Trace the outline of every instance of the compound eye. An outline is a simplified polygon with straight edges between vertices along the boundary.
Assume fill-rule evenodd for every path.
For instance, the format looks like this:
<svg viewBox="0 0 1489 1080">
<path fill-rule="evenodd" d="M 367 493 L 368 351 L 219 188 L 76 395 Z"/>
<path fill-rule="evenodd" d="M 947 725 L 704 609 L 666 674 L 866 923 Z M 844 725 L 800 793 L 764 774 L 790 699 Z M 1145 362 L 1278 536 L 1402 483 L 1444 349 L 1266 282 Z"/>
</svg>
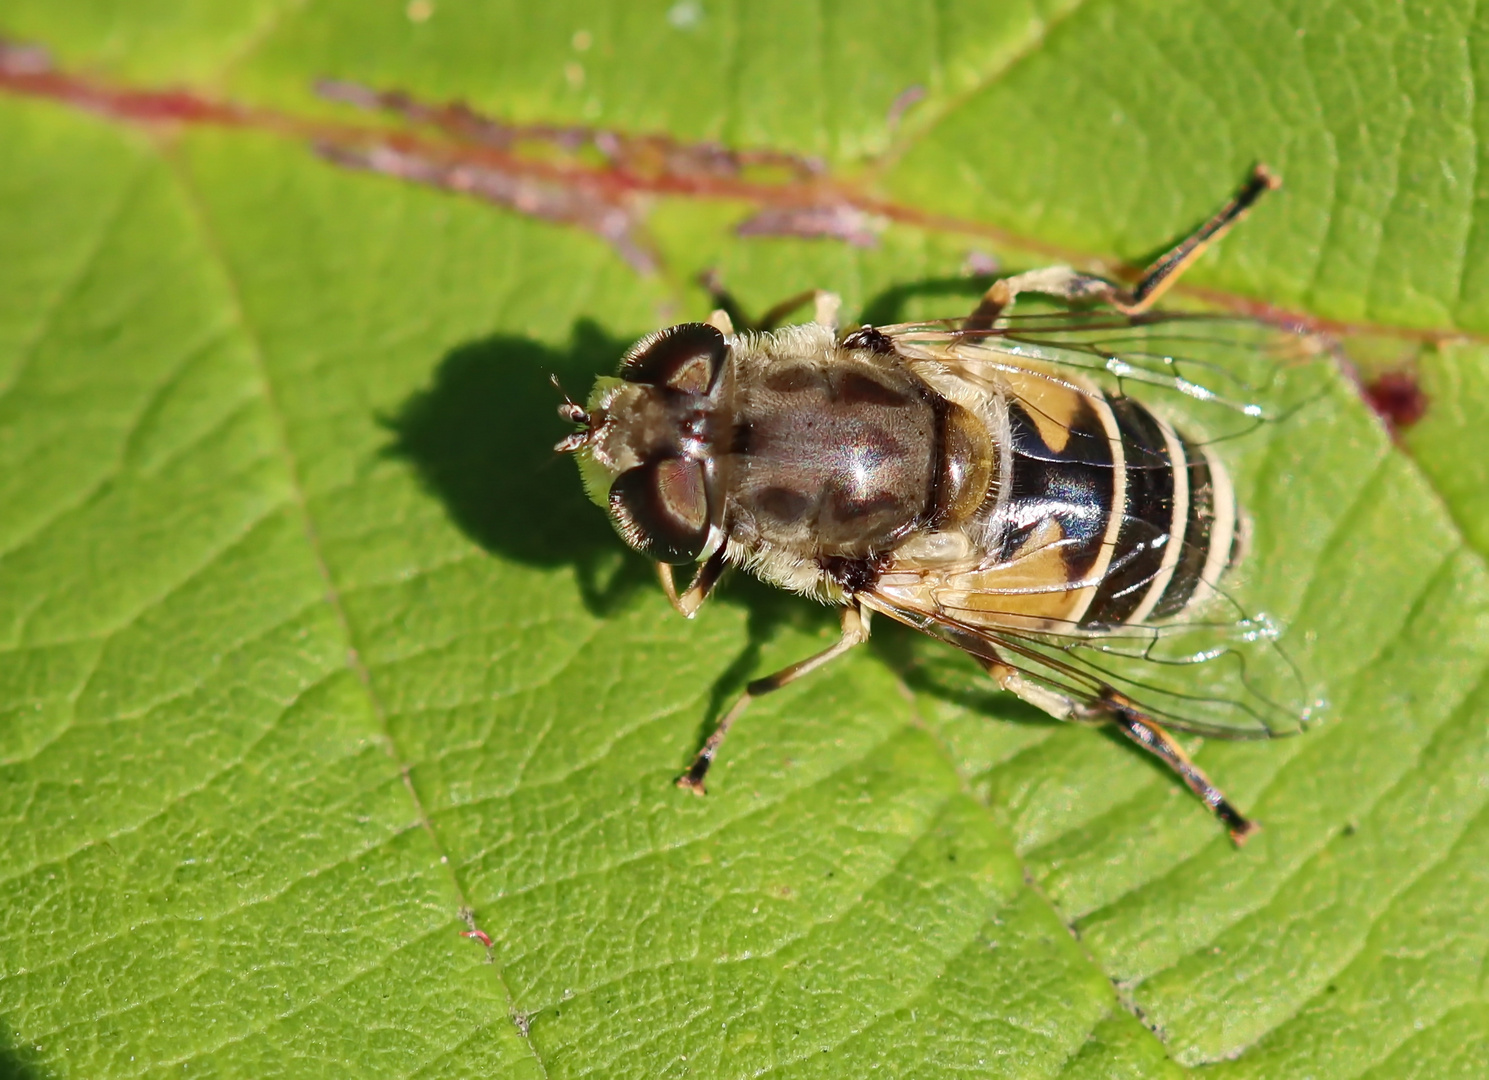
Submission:
<svg viewBox="0 0 1489 1080">
<path fill-rule="evenodd" d="M 610 510 L 622 537 L 633 547 L 659 562 L 681 564 L 695 561 L 705 545 L 709 531 L 708 497 L 703 466 L 697 462 L 679 458 L 659 458 L 621 473 L 612 484 L 609 495 Z"/>
<path fill-rule="evenodd" d="M 723 334 L 708 323 L 684 323 L 659 331 L 640 340 L 627 354 L 621 363 L 621 376 L 627 381 L 667 387 L 683 392 L 704 395 L 712 388 L 727 355 L 728 346 Z"/>
</svg>

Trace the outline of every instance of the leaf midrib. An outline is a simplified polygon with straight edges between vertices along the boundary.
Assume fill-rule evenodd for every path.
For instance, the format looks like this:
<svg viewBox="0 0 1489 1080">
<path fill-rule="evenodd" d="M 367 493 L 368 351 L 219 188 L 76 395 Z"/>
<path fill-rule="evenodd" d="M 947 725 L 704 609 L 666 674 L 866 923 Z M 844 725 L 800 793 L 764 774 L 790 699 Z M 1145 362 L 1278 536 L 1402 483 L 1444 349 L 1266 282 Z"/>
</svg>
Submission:
<svg viewBox="0 0 1489 1080">
<path fill-rule="evenodd" d="M 1118 274 L 1134 268 L 1112 254 L 1073 249 L 991 223 L 945 217 L 876 196 L 870 188 L 852 183 L 851 167 L 822 175 L 813 184 L 838 185 L 837 196 L 868 214 L 884 214 L 901 221 L 902 227 L 929 232 L 987 238 L 1014 249 L 1039 253 L 1053 260 L 1094 267 Z M 1172 290 L 1226 309 L 1341 335 L 1366 334 L 1420 341 L 1459 340 L 1489 343 L 1489 332 L 1458 328 L 1425 331 L 1421 326 L 1319 318 L 1307 312 L 1278 308 L 1242 294 L 1181 282 Z M 1091 9 L 1089 0 L 1076 0 L 1072 9 L 1046 21 L 1044 29 L 1027 47 L 988 71 L 971 90 L 951 96 L 930 122 L 913 130 L 894 152 L 900 157 L 930 135 L 968 99 L 1002 80 L 1041 53 L 1054 33 Z M 263 114 L 256 120 L 251 114 L 233 123 L 233 130 L 267 130 L 281 138 L 315 138 L 314 123 L 300 131 L 306 121 L 291 114 Z M 153 127 L 150 121 L 112 114 L 105 107 L 87 106 L 44 90 L 40 95 L 73 109 L 85 108 L 112 125 L 136 129 Z M 728 193 L 697 191 L 685 195 L 674 191 L 667 197 L 730 202 L 739 196 Z M 680 294 L 687 283 L 678 281 L 664 263 L 659 268 L 659 278 L 669 290 Z M 235 57 L 231 63 L 248 62 L 274 35 L 266 32 L 242 57 Z M 128 95 L 140 87 L 83 80 L 82 85 L 97 85 Z M 871 180 L 884 171 L 878 164 L 887 154 L 875 159 L 863 176 Z M 177 124 L 217 124 L 219 120 L 184 116 Z M 38 91 L 9 89 L 0 93 L 35 95 Z M 385 127 L 372 127 L 367 134 L 386 132 Z M 206 86 L 217 86 L 221 79 L 208 79 Z"/>
</svg>

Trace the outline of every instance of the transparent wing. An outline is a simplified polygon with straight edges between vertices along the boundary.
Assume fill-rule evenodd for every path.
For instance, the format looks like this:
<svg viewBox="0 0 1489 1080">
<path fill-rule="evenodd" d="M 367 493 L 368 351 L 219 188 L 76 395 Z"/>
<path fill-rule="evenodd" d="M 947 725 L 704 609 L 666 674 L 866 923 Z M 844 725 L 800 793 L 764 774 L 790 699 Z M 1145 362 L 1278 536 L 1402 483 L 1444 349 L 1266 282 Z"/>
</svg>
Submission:
<svg viewBox="0 0 1489 1080">
<path fill-rule="evenodd" d="M 1319 720 L 1326 707 L 1289 656 L 1277 626 L 1264 616 L 1231 621 L 1221 618 L 1156 626 L 1124 627 L 1103 635 L 1039 633 L 980 625 L 951 612 L 908 609 L 900 600 L 873 594 L 869 605 L 983 660 L 1005 663 L 1039 686 L 1094 710 L 1114 690 L 1163 725 L 1178 730 L 1224 739 L 1263 739 L 1298 733 Z"/>
<path fill-rule="evenodd" d="M 1157 611 L 1142 623 L 1033 632 L 1024 617 L 1029 586 L 997 587 L 1017 563 L 1005 562 L 967 568 L 959 583 L 952 572 L 929 570 L 923 582 L 872 595 L 871 606 L 982 659 L 1006 664 L 1037 685 L 1092 709 L 1115 690 L 1166 726 L 1213 737 L 1266 738 L 1298 731 L 1319 717 L 1325 704 L 1290 657 L 1282 627 L 1266 614 L 1248 611 L 1224 589 L 1172 619 Z M 1205 444 L 1233 439 L 1286 416 L 1322 393 L 1325 382 L 1298 370 L 1335 349 L 1331 338 L 1247 318 L 1168 312 L 1130 316 L 1108 311 L 1012 315 L 991 329 L 964 330 L 958 320 L 879 326 L 911 360 L 939 368 L 951 379 L 998 381 L 999 372 L 1027 380 L 1031 372 L 1087 395 L 1095 389 L 1140 397 L 1144 404 L 1200 420 L 1198 430 L 1185 422 L 1185 434 Z M 1104 432 L 1070 429 L 1062 457 L 1099 466 L 1109 458 Z M 1122 577 L 1122 589 L 1141 595 L 1153 579 L 1133 572 Z M 1127 462 L 1128 468 L 1169 468 L 1158 456 Z M 1049 582 L 1049 590 L 1089 587 L 1094 581 Z M 1134 520 L 1132 527 L 1156 530 L 1152 537 L 1132 536 L 1152 544 L 1160 527 Z M 1106 569 L 1103 580 L 1126 571 L 1120 559 Z M 1024 547 L 1022 558 L 1039 558 L 1042 546 Z M 999 593 L 1009 596 L 1007 613 L 999 611 Z"/>
<path fill-rule="evenodd" d="M 1210 441 L 1232 438 L 1254 429 L 1258 423 L 1280 419 L 1308 400 L 1307 381 L 1290 378 L 1296 368 L 1335 349 L 1333 341 L 1324 335 L 1254 319 L 1167 311 L 1137 315 L 1092 311 L 1007 316 L 992 329 L 964 330 L 958 320 L 901 324 L 879 327 L 908 357 L 970 370 L 1024 369 L 1031 362 L 1066 370 L 1109 391 L 1125 395 L 1138 388 L 1145 402 L 1163 402 L 1166 396 L 1185 409 L 1197 402 L 1215 405 Z"/>
</svg>

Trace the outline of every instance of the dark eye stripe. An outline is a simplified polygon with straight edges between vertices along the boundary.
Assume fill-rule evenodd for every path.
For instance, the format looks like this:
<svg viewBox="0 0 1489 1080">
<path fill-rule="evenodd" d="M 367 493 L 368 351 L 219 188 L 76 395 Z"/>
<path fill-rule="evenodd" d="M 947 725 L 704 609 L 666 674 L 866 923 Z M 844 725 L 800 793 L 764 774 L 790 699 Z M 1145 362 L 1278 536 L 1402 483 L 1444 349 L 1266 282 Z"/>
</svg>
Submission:
<svg viewBox="0 0 1489 1080">
<path fill-rule="evenodd" d="M 620 375 L 628 381 L 666 387 L 692 394 L 706 394 L 718 376 L 728 352 L 727 341 L 718 329 L 706 323 L 686 323 L 673 326 L 646 337 L 637 343 L 622 361 Z"/>
<path fill-rule="evenodd" d="M 702 466 L 696 462 L 673 458 L 656 462 L 654 477 L 658 509 L 668 518 L 692 533 L 704 529 L 707 522 L 707 506 Z"/>
<path fill-rule="evenodd" d="M 613 519 L 623 538 L 633 547 L 657 561 L 678 564 L 696 561 L 708 537 L 708 496 L 703 468 L 700 463 L 677 458 L 660 458 L 635 467 L 619 475 L 612 484 L 608 500 Z"/>
</svg>

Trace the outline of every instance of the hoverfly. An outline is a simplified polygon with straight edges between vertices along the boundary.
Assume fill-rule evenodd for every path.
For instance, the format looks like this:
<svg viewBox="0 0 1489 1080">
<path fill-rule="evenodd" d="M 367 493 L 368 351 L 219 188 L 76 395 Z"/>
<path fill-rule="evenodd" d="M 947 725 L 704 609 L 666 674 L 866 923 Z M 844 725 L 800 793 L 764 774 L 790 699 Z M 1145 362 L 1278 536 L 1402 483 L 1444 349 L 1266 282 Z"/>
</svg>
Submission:
<svg viewBox="0 0 1489 1080">
<path fill-rule="evenodd" d="M 1153 312 L 1151 306 L 1187 266 L 1278 182 L 1260 165 L 1228 204 L 1149 268 L 1133 289 L 1057 266 L 996 281 L 964 320 L 836 330 L 836 297 L 817 292 L 817 320 L 769 332 L 737 333 L 726 311 L 649 334 L 625 353 L 617 378 L 601 378 L 584 407 L 566 400 L 559 413 L 579 428 L 556 448 L 577 455 L 586 486 L 628 544 L 657 561 L 662 587 L 678 612 L 692 617 L 729 565 L 742 566 L 769 583 L 840 606 L 842 635 L 832 647 L 749 684 L 677 783 L 698 793 L 726 735 L 751 701 L 823 666 L 868 639 L 871 614 L 884 615 L 941 639 L 971 655 L 1004 688 L 1058 719 L 1109 722 L 1170 767 L 1242 843 L 1255 827 L 1194 764 L 1166 728 L 1212 736 L 1256 739 L 1299 729 L 1308 717 L 1301 681 L 1266 616 L 1247 616 L 1225 592 L 1224 580 L 1246 552 L 1247 523 L 1215 445 L 1170 422 L 1163 407 L 1125 393 L 1129 385 L 1214 403 L 1227 415 L 1255 425 L 1264 412 L 1238 368 L 1276 369 L 1279 350 L 1298 352 L 1303 336 L 1248 320 Z M 1015 315 L 1010 309 L 1022 293 L 1040 293 L 1087 307 L 1048 315 Z M 691 584 L 679 594 L 672 567 L 695 563 Z"/>
</svg>

